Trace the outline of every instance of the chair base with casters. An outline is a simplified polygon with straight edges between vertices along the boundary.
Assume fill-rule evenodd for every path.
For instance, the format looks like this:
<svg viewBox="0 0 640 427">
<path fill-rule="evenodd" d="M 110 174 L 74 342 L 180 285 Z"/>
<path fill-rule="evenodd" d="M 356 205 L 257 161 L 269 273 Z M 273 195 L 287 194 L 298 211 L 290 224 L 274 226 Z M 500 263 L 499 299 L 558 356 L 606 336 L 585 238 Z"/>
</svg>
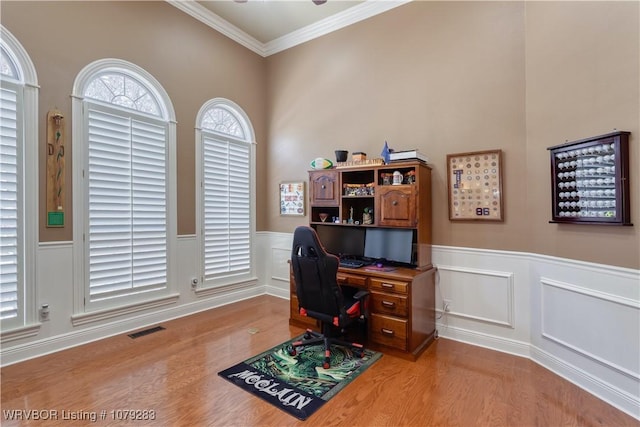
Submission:
<svg viewBox="0 0 640 427">
<path fill-rule="evenodd" d="M 302 348 L 319 343 L 324 343 L 324 354 L 323 369 L 330 369 L 331 345 L 339 345 L 351 349 L 354 355 L 359 358 L 364 357 L 364 346 L 358 343 L 346 341 L 328 336 L 324 333 L 319 333 L 309 329 L 307 329 L 302 340 L 296 341 L 290 344 L 287 350 L 290 356 L 296 356 L 300 350 Z"/>
<path fill-rule="evenodd" d="M 364 346 L 359 343 L 343 340 L 333 336 L 334 329 L 340 328 L 340 332 L 344 334 L 344 327 L 356 323 L 366 323 L 365 310 L 360 309 L 365 306 L 365 299 L 369 293 L 368 291 L 359 291 L 352 297 L 353 302 L 346 311 L 349 315 L 350 319 L 346 322 L 340 322 L 339 318 L 335 317 L 333 319 L 320 313 L 310 313 L 303 308 L 300 308 L 300 314 L 321 320 L 321 333 L 307 329 L 302 340 L 292 342 L 288 347 L 288 352 L 290 356 L 295 356 L 301 348 L 323 342 L 325 355 L 323 363 L 323 369 L 330 369 L 331 345 L 339 345 L 350 349 L 356 357 L 362 358 L 364 355 Z"/>
</svg>

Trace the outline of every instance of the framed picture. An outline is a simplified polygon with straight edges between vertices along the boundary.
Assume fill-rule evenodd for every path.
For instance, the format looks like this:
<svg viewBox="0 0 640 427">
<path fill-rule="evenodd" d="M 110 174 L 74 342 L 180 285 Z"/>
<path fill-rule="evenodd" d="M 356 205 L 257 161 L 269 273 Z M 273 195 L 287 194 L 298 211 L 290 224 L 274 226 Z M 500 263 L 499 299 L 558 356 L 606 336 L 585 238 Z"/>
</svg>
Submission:
<svg viewBox="0 0 640 427">
<path fill-rule="evenodd" d="M 305 187 L 304 182 L 286 182 L 284 183 L 280 183 L 279 191 L 280 197 L 280 215 L 295 216 L 305 216 Z"/>
<path fill-rule="evenodd" d="M 453 154 L 447 155 L 447 176 L 449 211 L 449 219 L 453 221 L 461 220 L 468 221 L 503 221 L 502 182 L 502 150 L 489 150 L 484 151 Z"/>
<path fill-rule="evenodd" d="M 550 152 L 551 171 L 552 218 L 551 223 L 607 225 L 618 225 L 631 226 L 630 210 L 629 165 L 629 132 L 617 131 L 610 133 L 570 142 L 548 148 Z"/>
</svg>

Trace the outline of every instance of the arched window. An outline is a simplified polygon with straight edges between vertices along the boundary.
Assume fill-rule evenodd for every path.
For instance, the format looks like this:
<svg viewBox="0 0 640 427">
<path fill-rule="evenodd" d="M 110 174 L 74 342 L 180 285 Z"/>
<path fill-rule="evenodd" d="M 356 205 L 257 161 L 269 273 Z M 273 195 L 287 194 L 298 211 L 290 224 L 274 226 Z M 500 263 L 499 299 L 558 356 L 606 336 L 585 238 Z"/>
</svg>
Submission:
<svg viewBox="0 0 640 427">
<path fill-rule="evenodd" d="M 2 261 L 0 269 L 0 321 L 3 333 L 3 339 L 20 338 L 33 333 L 33 325 L 36 321 L 35 291 L 36 248 L 38 237 L 37 199 L 38 195 L 37 174 L 25 172 L 38 170 L 37 153 L 37 78 L 34 66 L 23 47 L 4 26 L 0 26 L 0 107 L 3 111 L 0 115 L 0 191 L 0 232 L 1 240 L 0 257 Z M 8 334 L 4 332 L 9 330 L 13 331 Z"/>
<path fill-rule="evenodd" d="M 84 92 L 85 97 L 124 108 L 150 114 L 157 117 L 161 117 L 161 110 L 159 102 L 153 94 L 145 87 L 145 83 L 128 74 L 112 70 L 108 70 L 97 75 L 89 82 Z"/>
<path fill-rule="evenodd" d="M 171 103 L 163 88 L 150 74 L 135 65 L 122 61 L 110 59 L 96 62 L 88 66 L 78 75 L 74 88 L 74 139 L 76 143 L 74 149 L 74 189 L 83 189 L 74 193 L 74 205 L 79 211 L 75 215 L 78 235 L 82 238 L 77 244 L 77 259 L 80 266 L 76 273 L 84 287 L 80 293 L 84 297 L 76 302 L 76 313 L 84 313 L 138 303 L 142 305 L 169 295 L 170 237 L 175 235 L 175 202 L 175 121 Z"/>
<path fill-rule="evenodd" d="M 208 288 L 244 282 L 254 278 L 252 263 L 252 242 L 255 231 L 254 192 L 254 175 L 255 165 L 254 134 L 248 117 L 238 105 L 226 99 L 217 98 L 205 103 L 198 114 L 196 125 L 196 144 L 198 148 L 198 176 L 200 192 L 198 199 L 200 237 L 202 253 L 202 275 L 201 288 Z"/>
</svg>

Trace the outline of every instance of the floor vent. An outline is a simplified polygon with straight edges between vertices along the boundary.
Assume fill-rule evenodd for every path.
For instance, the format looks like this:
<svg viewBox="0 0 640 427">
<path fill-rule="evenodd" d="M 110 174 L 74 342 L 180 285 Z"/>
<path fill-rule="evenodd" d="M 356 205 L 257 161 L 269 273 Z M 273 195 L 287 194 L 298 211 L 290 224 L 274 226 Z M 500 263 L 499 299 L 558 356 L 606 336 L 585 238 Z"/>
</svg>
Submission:
<svg viewBox="0 0 640 427">
<path fill-rule="evenodd" d="M 128 334 L 129 337 L 133 339 L 139 338 L 139 337 L 154 333 L 165 329 L 165 328 L 161 326 L 156 326 L 158 327 L 155 327 L 140 331 L 134 333 Z"/>
</svg>

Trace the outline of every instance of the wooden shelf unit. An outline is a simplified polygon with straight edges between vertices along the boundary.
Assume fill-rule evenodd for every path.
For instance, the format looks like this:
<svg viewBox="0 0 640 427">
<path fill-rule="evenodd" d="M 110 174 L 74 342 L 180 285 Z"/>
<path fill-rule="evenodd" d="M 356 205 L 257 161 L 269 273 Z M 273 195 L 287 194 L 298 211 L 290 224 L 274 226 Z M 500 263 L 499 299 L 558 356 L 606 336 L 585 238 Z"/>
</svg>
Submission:
<svg viewBox="0 0 640 427">
<path fill-rule="evenodd" d="M 431 190 L 431 168 L 418 160 L 386 165 L 309 171 L 310 225 L 314 227 L 362 227 L 397 228 L 413 230 L 416 268 L 397 267 L 388 272 L 371 266 L 354 269 L 340 267 L 337 278 L 340 285 L 370 290 L 369 309 L 366 333 L 366 346 L 412 360 L 416 359 L 420 354 L 435 338 L 435 269 L 432 265 L 431 248 L 432 241 Z M 290 324 L 305 328 L 320 329 L 316 320 L 299 315 L 294 276 L 290 275 Z M 369 208 L 373 216 L 371 224 L 364 224 L 364 208 Z M 396 171 L 403 175 L 402 183 L 394 185 L 391 177 Z M 326 214 L 326 220 L 322 222 L 320 214 Z"/>
<path fill-rule="evenodd" d="M 367 168 L 360 167 L 309 171 L 310 191 L 310 225 L 314 227 L 321 226 L 374 227 L 414 229 L 416 252 L 415 263 L 418 269 L 428 270 L 432 267 L 431 248 L 432 240 L 431 167 L 421 162 L 415 161 L 372 166 Z M 347 188 L 358 185 L 368 188 L 369 194 L 363 195 L 344 195 Z M 404 176 L 403 184 L 393 185 L 390 180 L 385 180 L 385 176 L 392 176 L 396 170 Z M 363 213 L 365 208 L 370 208 L 373 214 L 372 224 L 363 225 Z M 327 219 L 323 222 L 320 217 L 320 213 L 327 214 Z M 412 183 L 406 183 L 409 176 Z M 353 218 L 353 223 L 348 222 Z"/>
</svg>

